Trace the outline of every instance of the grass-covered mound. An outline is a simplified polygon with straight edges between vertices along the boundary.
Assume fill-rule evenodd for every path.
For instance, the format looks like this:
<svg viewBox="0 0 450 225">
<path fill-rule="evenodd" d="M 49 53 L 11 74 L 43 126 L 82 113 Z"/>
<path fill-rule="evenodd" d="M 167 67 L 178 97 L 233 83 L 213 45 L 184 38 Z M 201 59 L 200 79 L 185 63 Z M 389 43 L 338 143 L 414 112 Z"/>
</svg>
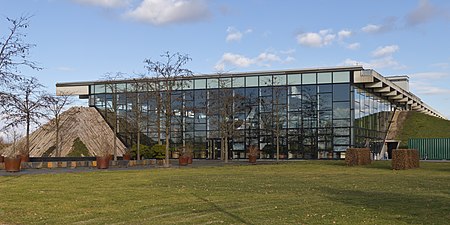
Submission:
<svg viewBox="0 0 450 225">
<path fill-rule="evenodd" d="M 406 147 L 407 143 L 410 138 L 450 138 L 450 120 L 441 119 L 436 117 L 430 116 L 419 112 L 409 111 L 403 124 L 400 130 L 397 135 L 396 139 L 401 140 L 402 146 Z"/>
</svg>

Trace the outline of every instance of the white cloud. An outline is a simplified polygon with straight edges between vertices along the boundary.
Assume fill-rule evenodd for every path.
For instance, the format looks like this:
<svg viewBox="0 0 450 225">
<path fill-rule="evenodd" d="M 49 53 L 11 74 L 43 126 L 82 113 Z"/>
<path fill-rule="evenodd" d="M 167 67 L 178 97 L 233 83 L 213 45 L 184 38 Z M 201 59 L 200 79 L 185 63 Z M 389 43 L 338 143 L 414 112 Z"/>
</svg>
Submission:
<svg viewBox="0 0 450 225">
<path fill-rule="evenodd" d="M 382 26 L 380 25 L 369 24 L 364 27 L 360 29 L 362 30 L 362 31 L 366 33 L 378 33 L 380 30 L 381 32 Z"/>
<path fill-rule="evenodd" d="M 304 45 L 310 47 L 322 47 L 331 44 L 335 39 L 337 34 L 333 34 L 331 30 L 329 29 L 325 29 L 327 30 L 320 30 L 318 33 L 310 32 L 297 35 L 297 42 L 302 45 Z"/>
<path fill-rule="evenodd" d="M 345 38 L 347 38 L 351 36 L 352 34 L 353 33 L 349 30 L 342 30 L 338 32 L 338 39 L 341 40 Z"/>
<path fill-rule="evenodd" d="M 287 56 L 284 61 L 285 63 L 289 63 L 295 61 L 296 59 L 295 58 L 291 56 Z"/>
<path fill-rule="evenodd" d="M 407 66 L 403 65 L 397 61 L 391 56 L 386 56 L 388 57 L 379 58 L 368 61 L 370 62 L 359 61 L 351 59 L 346 59 L 342 64 L 346 66 L 363 66 L 364 68 L 379 69 L 388 68 L 400 70 L 398 69 L 405 69 L 406 67 Z"/>
<path fill-rule="evenodd" d="M 229 53 L 225 53 L 223 54 L 221 59 L 217 62 L 214 68 L 219 71 L 221 71 L 225 70 L 226 66 L 233 66 L 243 68 L 255 65 L 270 67 L 272 62 L 287 62 L 282 60 L 281 59 L 277 54 L 268 52 L 262 52 L 256 57 L 252 58 L 244 56 L 239 54 Z M 292 59 L 288 57 L 287 59 L 292 60 Z"/>
<path fill-rule="evenodd" d="M 360 48 L 360 43 L 356 42 L 357 43 L 352 43 L 347 45 L 346 48 L 352 50 L 356 50 Z"/>
<path fill-rule="evenodd" d="M 143 0 L 139 6 L 133 10 L 130 11 L 125 14 L 126 17 L 139 21 L 149 23 L 155 25 L 162 25 L 174 23 L 183 23 L 187 22 L 198 21 L 208 18 L 210 14 L 206 0 Z"/>
<path fill-rule="evenodd" d="M 56 70 L 64 72 L 70 72 L 76 70 L 70 67 L 64 66 L 59 66 L 61 67 L 57 67 Z"/>
<path fill-rule="evenodd" d="M 106 8 L 118 8 L 127 6 L 130 4 L 130 0 L 72 0 L 74 1 L 83 4 L 89 5 L 98 6 Z"/>
<path fill-rule="evenodd" d="M 431 84 L 427 82 L 417 82 L 411 81 L 410 84 L 410 88 L 414 91 L 412 92 L 424 95 L 443 95 L 448 96 L 450 93 L 450 89 L 446 88 L 438 87 Z"/>
<path fill-rule="evenodd" d="M 435 67 L 437 67 L 442 69 L 446 69 L 450 67 L 450 63 L 446 62 L 443 62 L 439 63 L 435 63 L 430 66 Z"/>
<path fill-rule="evenodd" d="M 390 45 L 388 46 L 381 46 L 377 48 L 377 49 L 372 52 L 372 56 L 377 57 L 382 57 L 389 56 L 398 51 L 399 50 L 399 46 L 397 45 Z"/>
<path fill-rule="evenodd" d="M 227 29 L 227 33 L 226 40 L 227 42 L 236 41 L 240 41 L 245 33 L 246 34 L 253 32 L 252 31 L 252 29 L 248 29 L 243 33 L 237 29 L 233 27 L 228 27 Z"/>
<path fill-rule="evenodd" d="M 420 73 L 415 73 L 408 75 L 411 77 L 422 79 L 439 79 L 443 78 L 450 77 L 450 74 L 446 72 L 424 72 Z"/>
<path fill-rule="evenodd" d="M 419 3 L 418 7 L 409 13 L 406 17 L 407 25 L 415 26 L 416 25 L 430 21 L 430 20 L 441 16 L 445 16 L 448 12 L 442 10 L 435 6 L 431 4 L 430 4 L 428 0 L 420 0 Z"/>
</svg>

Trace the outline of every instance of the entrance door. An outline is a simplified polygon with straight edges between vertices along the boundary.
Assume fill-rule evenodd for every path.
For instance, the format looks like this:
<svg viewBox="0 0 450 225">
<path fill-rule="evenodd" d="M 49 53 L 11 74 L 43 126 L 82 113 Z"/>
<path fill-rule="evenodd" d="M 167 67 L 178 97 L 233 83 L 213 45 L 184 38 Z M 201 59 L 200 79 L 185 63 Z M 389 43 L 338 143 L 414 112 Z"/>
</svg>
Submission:
<svg viewBox="0 0 450 225">
<path fill-rule="evenodd" d="M 208 142 L 208 159 L 220 159 L 221 145 L 220 139 L 209 139 Z"/>
<path fill-rule="evenodd" d="M 392 151 L 393 149 L 397 149 L 398 143 L 399 142 L 387 142 L 387 149 L 388 155 L 388 159 L 392 159 Z"/>
</svg>

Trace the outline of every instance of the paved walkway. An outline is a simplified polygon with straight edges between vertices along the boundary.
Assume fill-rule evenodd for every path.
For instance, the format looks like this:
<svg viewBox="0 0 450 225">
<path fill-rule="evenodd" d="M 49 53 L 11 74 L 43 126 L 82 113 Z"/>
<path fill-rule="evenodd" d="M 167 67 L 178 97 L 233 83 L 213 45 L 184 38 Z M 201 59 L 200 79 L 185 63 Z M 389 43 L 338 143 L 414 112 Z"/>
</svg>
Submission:
<svg viewBox="0 0 450 225">
<path fill-rule="evenodd" d="M 163 166 L 153 165 L 147 165 L 145 166 L 119 167 L 111 167 L 104 170 L 100 170 L 94 167 L 87 167 L 65 168 L 55 168 L 47 169 L 49 168 L 35 169 L 24 169 L 19 172 L 7 172 L 4 170 L 0 170 L 0 176 L 19 176 L 23 175 L 46 174 L 73 173 L 85 172 L 112 171 L 140 170 L 161 168 L 165 168 Z M 195 160 L 194 158 L 193 164 L 186 166 L 179 166 L 178 160 L 171 160 L 170 167 L 175 168 L 186 168 L 209 167 L 225 166 L 234 165 L 249 165 L 248 160 L 230 160 L 228 164 L 220 160 Z M 277 162 L 274 160 L 259 160 L 256 164 L 276 164 Z M 277 163 L 292 162 L 294 160 L 283 160 Z"/>
</svg>

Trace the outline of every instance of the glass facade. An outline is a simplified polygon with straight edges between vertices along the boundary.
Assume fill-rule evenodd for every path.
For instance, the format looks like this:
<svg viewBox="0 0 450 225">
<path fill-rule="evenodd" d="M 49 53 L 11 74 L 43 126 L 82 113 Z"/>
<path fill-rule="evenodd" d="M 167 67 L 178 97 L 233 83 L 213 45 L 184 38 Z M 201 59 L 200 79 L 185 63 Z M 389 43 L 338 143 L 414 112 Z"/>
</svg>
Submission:
<svg viewBox="0 0 450 225">
<path fill-rule="evenodd" d="M 129 147 L 136 144 L 139 132 L 141 144 L 152 146 L 159 142 L 164 144 L 166 125 L 170 131 L 169 140 L 172 148 L 176 149 L 187 144 L 193 146 L 195 158 L 220 159 L 223 146 L 228 145 L 230 159 L 247 158 L 246 151 L 251 144 L 259 147 L 262 158 L 276 158 L 277 147 L 281 158 L 316 159 L 329 158 L 341 158 L 348 147 L 358 147 L 384 140 L 394 107 L 388 101 L 352 84 L 353 71 L 325 71 L 325 72 L 257 74 L 228 75 L 176 78 L 171 85 L 170 92 L 162 87 L 169 81 L 150 79 L 90 85 L 91 104 L 98 109 L 112 127 L 117 126 L 118 137 Z M 170 121 L 166 121 L 166 111 L 170 111 Z M 165 104 L 169 99 L 171 104 Z"/>
</svg>

